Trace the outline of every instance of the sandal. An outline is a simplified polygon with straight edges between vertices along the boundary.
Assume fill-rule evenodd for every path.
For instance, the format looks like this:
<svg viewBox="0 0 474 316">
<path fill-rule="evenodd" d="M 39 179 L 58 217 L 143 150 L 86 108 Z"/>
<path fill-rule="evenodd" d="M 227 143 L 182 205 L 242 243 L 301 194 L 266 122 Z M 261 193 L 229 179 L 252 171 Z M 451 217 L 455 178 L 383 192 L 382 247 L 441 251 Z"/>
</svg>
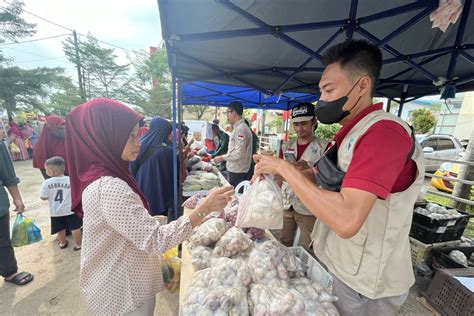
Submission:
<svg viewBox="0 0 474 316">
<path fill-rule="evenodd" d="M 66 243 L 63 245 L 62 246 L 59 241 L 59 244 L 58 242 L 60 249 L 64 249 L 68 247 L 68 242 L 66 239 Z"/>
<path fill-rule="evenodd" d="M 33 275 L 27 272 L 20 272 L 22 273 L 18 273 L 16 276 L 9 280 L 5 278 L 5 282 L 13 283 L 13 284 L 21 286 L 21 285 L 25 285 L 33 280 Z"/>
<path fill-rule="evenodd" d="M 74 246 L 73 249 L 73 251 L 77 251 L 81 250 L 82 247 L 80 247 Z"/>
</svg>

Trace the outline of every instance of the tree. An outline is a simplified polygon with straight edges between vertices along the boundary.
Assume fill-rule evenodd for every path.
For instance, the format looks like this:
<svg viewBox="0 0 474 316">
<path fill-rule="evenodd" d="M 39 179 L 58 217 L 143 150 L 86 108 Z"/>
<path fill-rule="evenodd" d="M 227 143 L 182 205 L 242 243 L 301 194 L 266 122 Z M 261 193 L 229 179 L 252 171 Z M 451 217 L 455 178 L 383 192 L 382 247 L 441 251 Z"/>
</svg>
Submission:
<svg viewBox="0 0 474 316">
<path fill-rule="evenodd" d="M 325 140 L 330 141 L 334 138 L 335 134 L 340 130 L 341 126 L 340 124 L 332 124 L 328 125 L 320 123 L 319 122 L 316 132 L 316 136 Z"/>
<path fill-rule="evenodd" d="M 282 129 L 283 121 L 283 117 L 280 115 L 276 115 L 273 120 L 267 124 L 269 128 L 276 129 L 278 131 Z"/>
<path fill-rule="evenodd" d="M 155 55 L 151 57 L 146 51 L 136 51 L 133 55 L 129 56 L 130 61 L 133 66 L 134 74 L 130 75 L 120 90 L 119 95 L 119 99 L 123 101 L 140 107 L 146 115 L 155 116 L 160 116 L 166 118 L 171 118 L 171 101 L 172 97 L 171 86 L 171 77 L 169 73 L 165 49 L 159 49 Z"/>
<path fill-rule="evenodd" d="M 46 113 L 50 112 L 44 106 L 41 101 L 46 99 L 51 89 L 58 87 L 58 83 L 65 80 L 64 69 L 60 68 L 46 68 L 24 69 L 17 67 L 0 67 L 0 105 L 4 106 L 10 116 L 19 108 L 26 109 L 35 108 Z"/>
<path fill-rule="evenodd" d="M 410 118 L 411 121 L 416 132 L 422 134 L 429 132 L 436 124 L 436 119 L 434 115 L 430 110 L 421 108 L 422 109 L 417 109 L 412 111 Z"/>
<path fill-rule="evenodd" d="M 56 86 L 53 92 L 49 96 L 47 101 L 43 103 L 43 109 L 50 113 L 54 113 L 58 115 L 64 116 L 75 106 L 79 105 L 83 103 L 78 89 L 73 83 L 70 77 L 65 77 L 63 78 L 58 78 Z"/>
<path fill-rule="evenodd" d="M 0 12 L 0 44 L 5 42 L 5 40 L 8 40 L 16 42 L 19 38 L 27 37 L 35 34 L 36 30 L 35 31 L 36 24 L 27 23 L 21 16 L 23 12 L 23 2 L 14 0 L 13 3 L 2 8 Z M 5 61 L 1 49 L 0 50 L 0 63 Z"/>
<path fill-rule="evenodd" d="M 196 115 L 196 119 L 199 120 L 201 119 L 204 114 L 210 110 L 211 110 L 209 106 L 195 105 L 189 105 L 191 106 L 186 106 L 185 110 L 191 113 Z"/>
<path fill-rule="evenodd" d="M 87 34 L 87 41 L 78 41 L 80 59 L 81 65 L 90 81 L 90 93 L 89 98 L 102 96 L 114 98 L 120 93 L 122 86 L 126 80 L 130 64 L 123 65 L 119 65 L 116 60 L 118 56 L 114 54 L 114 49 L 101 48 L 96 38 L 89 34 Z M 73 38 L 68 38 L 63 44 L 63 49 L 68 59 L 75 64 L 76 61 L 76 52 Z"/>
</svg>

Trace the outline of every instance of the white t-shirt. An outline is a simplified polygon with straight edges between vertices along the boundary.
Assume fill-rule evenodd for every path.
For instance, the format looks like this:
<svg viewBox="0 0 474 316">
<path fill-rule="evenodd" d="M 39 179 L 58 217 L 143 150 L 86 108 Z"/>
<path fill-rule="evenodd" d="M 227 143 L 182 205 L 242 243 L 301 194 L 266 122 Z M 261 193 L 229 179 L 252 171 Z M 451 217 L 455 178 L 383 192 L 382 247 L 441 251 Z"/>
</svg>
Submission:
<svg viewBox="0 0 474 316">
<path fill-rule="evenodd" d="M 70 181 L 68 176 L 63 176 L 61 177 L 55 177 L 45 180 L 42 187 L 40 194 L 40 198 L 48 198 L 49 208 L 51 217 L 57 217 L 66 216 L 74 214 L 71 210 L 71 200 L 70 185 Z"/>
</svg>

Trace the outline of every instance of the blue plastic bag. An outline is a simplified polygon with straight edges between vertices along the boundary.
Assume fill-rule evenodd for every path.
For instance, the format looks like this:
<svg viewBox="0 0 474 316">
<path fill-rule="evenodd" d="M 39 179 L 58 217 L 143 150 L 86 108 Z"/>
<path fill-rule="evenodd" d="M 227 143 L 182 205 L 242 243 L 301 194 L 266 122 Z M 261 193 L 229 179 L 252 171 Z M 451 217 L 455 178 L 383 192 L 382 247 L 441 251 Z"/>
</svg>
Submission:
<svg viewBox="0 0 474 316">
<path fill-rule="evenodd" d="M 14 247 L 19 247 L 37 242 L 42 240 L 41 231 L 35 224 L 33 219 L 25 217 L 21 214 L 18 214 L 16 218 L 15 222 L 13 226 L 12 237 L 11 242 Z"/>
</svg>

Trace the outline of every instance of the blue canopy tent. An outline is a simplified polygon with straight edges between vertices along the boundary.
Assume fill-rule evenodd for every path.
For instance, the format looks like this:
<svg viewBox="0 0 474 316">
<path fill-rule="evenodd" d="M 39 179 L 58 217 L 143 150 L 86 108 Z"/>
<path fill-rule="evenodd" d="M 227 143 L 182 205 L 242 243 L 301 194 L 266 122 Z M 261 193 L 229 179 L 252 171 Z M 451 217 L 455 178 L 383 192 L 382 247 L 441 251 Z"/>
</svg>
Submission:
<svg viewBox="0 0 474 316">
<path fill-rule="evenodd" d="M 201 101 L 193 104 L 225 104 L 240 96 L 226 93 L 227 87 L 240 87 L 245 95 L 245 89 L 253 89 L 260 100 L 263 95 L 277 98 L 290 93 L 303 93 L 317 97 L 317 84 L 323 70 L 321 55 L 327 47 L 348 39 L 367 39 L 381 48 L 383 55 L 383 67 L 380 80 L 377 85 L 376 95 L 400 102 L 399 115 L 403 108 L 403 103 L 427 95 L 437 94 L 444 88 L 455 89 L 460 92 L 474 90 L 474 32 L 465 32 L 474 28 L 472 0 L 463 0 L 464 8 L 458 21 L 444 32 L 433 27 L 428 15 L 439 7 L 439 0 L 396 0 L 390 1 L 368 0 L 364 1 L 258 0 L 158 0 L 163 38 L 166 44 L 170 69 L 173 77 L 173 120 L 176 121 L 176 109 L 186 102 Z M 249 106 L 260 107 L 260 102 L 247 102 Z M 177 197 L 177 185 L 175 185 L 175 197 Z"/>
<path fill-rule="evenodd" d="M 238 86 L 218 84 L 216 83 L 198 81 L 198 82 L 183 83 L 182 88 L 182 94 L 181 101 L 183 105 L 197 105 L 220 106 L 226 105 L 234 101 L 240 101 L 245 108 L 257 108 L 269 110 L 288 110 L 292 108 L 299 102 L 313 102 L 319 99 L 319 93 L 311 94 L 299 92 L 283 92 L 277 95 L 271 95 L 255 89 Z"/>
</svg>

